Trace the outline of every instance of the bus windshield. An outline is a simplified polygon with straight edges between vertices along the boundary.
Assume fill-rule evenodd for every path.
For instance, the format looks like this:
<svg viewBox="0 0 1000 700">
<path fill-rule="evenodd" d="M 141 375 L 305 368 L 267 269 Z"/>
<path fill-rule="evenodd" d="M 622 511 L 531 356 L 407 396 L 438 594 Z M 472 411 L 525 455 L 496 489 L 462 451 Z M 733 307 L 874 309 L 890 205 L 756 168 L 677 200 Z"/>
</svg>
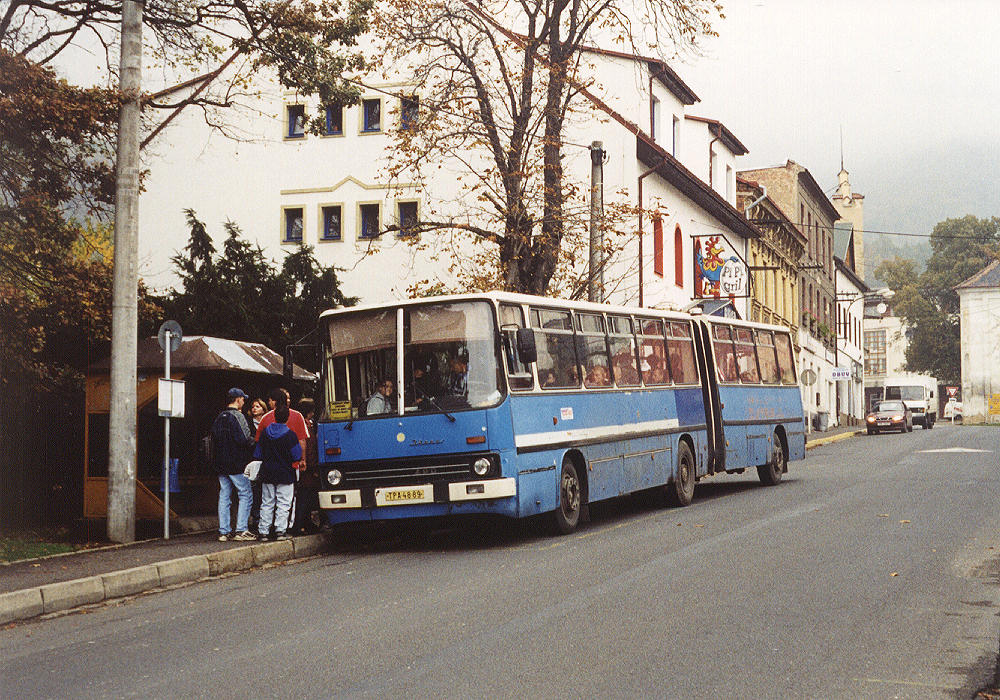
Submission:
<svg viewBox="0 0 1000 700">
<path fill-rule="evenodd" d="M 335 419 L 361 418 L 384 414 L 397 415 L 399 410 L 399 389 L 402 385 L 403 413 L 432 413 L 496 405 L 502 397 L 492 305 L 481 300 L 375 310 L 333 316 L 328 320 L 326 389 L 328 417 Z M 403 352 L 403 381 L 399 382 L 397 357 Z M 397 337 L 398 315 L 402 312 L 403 338 Z"/>
<path fill-rule="evenodd" d="M 924 389 L 920 386 L 887 386 L 885 389 L 885 397 L 888 399 L 897 399 L 907 401 L 919 401 L 924 399 Z"/>
</svg>

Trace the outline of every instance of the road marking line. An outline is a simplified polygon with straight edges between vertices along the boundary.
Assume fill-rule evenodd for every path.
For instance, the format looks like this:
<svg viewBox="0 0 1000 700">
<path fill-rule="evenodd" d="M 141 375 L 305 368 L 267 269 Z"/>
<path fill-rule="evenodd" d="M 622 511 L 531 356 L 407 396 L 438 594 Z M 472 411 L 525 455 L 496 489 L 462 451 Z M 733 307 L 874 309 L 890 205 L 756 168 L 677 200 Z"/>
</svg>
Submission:
<svg viewBox="0 0 1000 700">
<path fill-rule="evenodd" d="M 898 685 L 917 687 L 931 688 L 943 690 L 955 690 L 955 686 L 947 686 L 923 682 L 886 679 L 866 678 L 855 678 L 854 680 L 859 682 Z"/>
</svg>

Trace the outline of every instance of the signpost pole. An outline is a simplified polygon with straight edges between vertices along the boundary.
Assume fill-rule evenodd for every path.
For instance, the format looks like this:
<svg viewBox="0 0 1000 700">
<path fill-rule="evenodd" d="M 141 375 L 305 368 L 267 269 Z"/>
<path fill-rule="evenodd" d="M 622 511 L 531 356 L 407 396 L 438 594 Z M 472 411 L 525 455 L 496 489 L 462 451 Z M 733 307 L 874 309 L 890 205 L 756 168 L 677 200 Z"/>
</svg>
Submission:
<svg viewBox="0 0 1000 700">
<path fill-rule="evenodd" d="M 163 476 L 164 516 L 164 539 L 169 539 L 169 514 L 170 484 L 169 461 L 170 450 L 169 446 L 170 432 L 170 416 L 164 416 L 164 447 Z M 169 329 L 165 331 L 166 342 L 165 345 L 165 364 L 164 377 L 169 381 L 171 376 L 170 367 L 170 358 L 172 333 Z"/>
</svg>

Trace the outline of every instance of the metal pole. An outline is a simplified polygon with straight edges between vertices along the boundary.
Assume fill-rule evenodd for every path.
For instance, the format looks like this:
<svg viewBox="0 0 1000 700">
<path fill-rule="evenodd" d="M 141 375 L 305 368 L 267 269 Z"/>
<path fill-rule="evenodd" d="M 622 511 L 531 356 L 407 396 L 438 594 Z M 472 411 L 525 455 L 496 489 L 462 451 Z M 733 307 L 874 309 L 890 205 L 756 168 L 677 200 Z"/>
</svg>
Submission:
<svg viewBox="0 0 1000 700">
<path fill-rule="evenodd" d="M 602 302 L 604 298 L 604 269 L 601 222 L 603 211 L 603 160 L 604 156 L 603 143 L 599 141 L 593 141 L 590 147 L 592 168 L 591 173 L 590 241 L 588 293 L 588 300 L 594 302 Z"/>
<path fill-rule="evenodd" d="M 116 542 L 133 542 L 135 537 L 136 441 L 137 287 L 137 224 L 138 214 L 140 101 L 142 44 L 142 4 L 133 0 L 123 0 L 122 13 L 120 79 L 121 107 L 118 131 L 116 179 L 110 394 L 107 529 L 109 540 Z"/>
<path fill-rule="evenodd" d="M 169 467 L 170 457 L 170 416 L 164 416 L 164 448 L 163 479 L 164 489 L 163 493 L 164 499 L 164 539 L 169 539 L 169 516 L 170 484 L 170 471 Z M 171 376 L 170 363 L 171 341 L 173 335 L 168 329 L 165 333 L 166 340 L 165 347 L 165 379 L 170 380 Z"/>
</svg>

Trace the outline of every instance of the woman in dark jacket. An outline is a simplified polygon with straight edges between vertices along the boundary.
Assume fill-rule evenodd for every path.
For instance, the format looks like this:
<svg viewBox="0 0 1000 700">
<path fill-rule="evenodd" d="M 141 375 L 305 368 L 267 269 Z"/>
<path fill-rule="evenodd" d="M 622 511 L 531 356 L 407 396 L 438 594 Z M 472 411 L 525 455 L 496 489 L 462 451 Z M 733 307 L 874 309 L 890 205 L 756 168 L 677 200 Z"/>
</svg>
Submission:
<svg viewBox="0 0 1000 700">
<path fill-rule="evenodd" d="M 262 432 L 254 453 L 255 458 L 260 460 L 261 503 L 258 530 L 261 539 L 267 539 L 273 521 L 276 540 L 288 539 L 286 532 L 294 490 L 296 469 L 302 458 L 302 452 L 297 436 L 288 427 L 289 409 L 286 403 L 275 406 L 274 422 L 266 427 Z"/>
</svg>

